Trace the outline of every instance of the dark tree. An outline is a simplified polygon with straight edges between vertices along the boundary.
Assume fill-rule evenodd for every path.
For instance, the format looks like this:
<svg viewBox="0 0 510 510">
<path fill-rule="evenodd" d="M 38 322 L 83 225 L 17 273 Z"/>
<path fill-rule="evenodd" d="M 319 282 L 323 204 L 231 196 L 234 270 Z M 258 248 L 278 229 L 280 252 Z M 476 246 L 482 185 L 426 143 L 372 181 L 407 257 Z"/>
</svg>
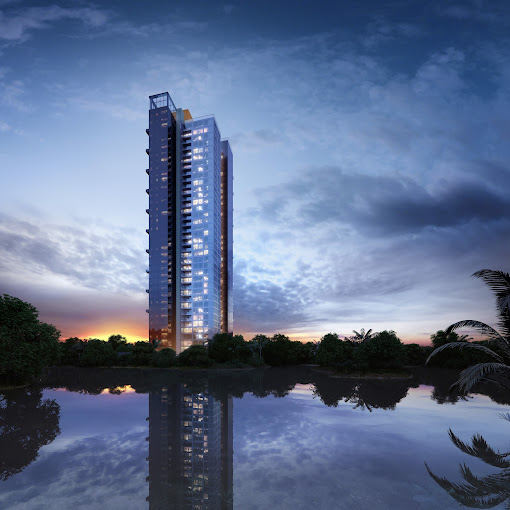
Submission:
<svg viewBox="0 0 510 510">
<path fill-rule="evenodd" d="M 127 343 L 127 338 L 119 334 L 115 334 L 117 335 L 111 335 L 108 339 L 108 344 L 109 342 L 112 346 L 114 350 L 122 350 L 122 349 Z"/>
<path fill-rule="evenodd" d="M 60 432 L 59 423 L 60 406 L 53 400 L 42 400 L 42 390 L 38 388 L 22 388 L 24 389 L 9 390 L 0 395 L 0 479 L 5 480 L 11 476 L 22 471 L 27 466 L 36 459 L 40 448 L 52 442 Z"/>
<path fill-rule="evenodd" d="M 173 366 L 176 364 L 177 360 L 176 352 L 172 349 L 168 348 L 165 348 L 158 351 L 154 351 L 152 355 L 152 365 L 160 368 L 164 368 Z"/>
<path fill-rule="evenodd" d="M 107 342 L 97 339 L 90 339 L 85 343 L 83 353 L 81 357 L 80 364 L 83 366 L 95 367 L 100 366 L 110 366 L 114 364 L 116 360 L 116 354 L 111 344 Z"/>
<path fill-rule="evenodd" d="M 394 331 L 383 331 L 376 334 L 371 338 L 361 343 L 356 349 L 356 361 L 360 363 L 367 363 L 370 369 L 396 369 L 403 366 L 405 359 L 404 347 L 401 341 L 396 335 Z"/>
<path fill-rule="evenodd" d="M 183 351 L 178 355 L 177 360 L 178 365 L 184 366 L 197 367 L 201 367 L 205 368 L 211 365 L 212 361 L 208 356 L 208 352 L 206 347 L 202 345 L 192 345 Z"/>
<path fill-rule="evenodd" d="M 38 321 L 38 310 L 30 304 L 4 293 L 0 298 L 0 381 L 22 383 L 39 376 L 43 368 L 58 362 L 59 354 L 59 339 L 60 333 L 54 326 Z"/>
<path fill-rule="evenodd" d="M 352 355 L 352 346 L 347 342 L 341 340 L 336 333 L 327 333 L 321 340 L 317 350 L 316 361 L 320 366 L 333 366 L 351 359 Z"/>
<path fill-rule="evenodd" d="M 243 335 L 234 335 L 227 333 L 220 333 L 213 336 L 212 340 L 208 343 L 208 356 L 215 361 L 219 363 L 232 362 L 238 361 L 236 362 L 246 363 L 252 356 L 252 352 L 242 336 Z"/>
</svg>

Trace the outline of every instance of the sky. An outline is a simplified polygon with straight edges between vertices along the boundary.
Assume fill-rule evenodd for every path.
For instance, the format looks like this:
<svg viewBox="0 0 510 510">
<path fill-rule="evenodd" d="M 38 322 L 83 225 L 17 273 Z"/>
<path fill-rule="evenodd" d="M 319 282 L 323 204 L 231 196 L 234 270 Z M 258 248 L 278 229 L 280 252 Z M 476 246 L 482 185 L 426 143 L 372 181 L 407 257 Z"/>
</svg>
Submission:
<svg viewBox="0 0 510 510">
<path fill-rule="evenodd" d="M 329 331 L 348 336 L 355 329 L 394 330 L 404 342 L 427 343 L 431 334 L 461 319 L 475 319 L 495 324 L 494 302 L 488 287 L 469 275 L 482 268 L 509 270 L 510 226 L 510 7 L 506 1 L 374 1 L 344 2 L 275 0 L 254 2 L 76 1 L 31 2 L 0 0 L 0 290 L 36 305 L 42 321 L 53 323 L 66 336 L 106 338 L 117 332 L 133 340 L 147 338 L 148 235 L 147 157 L 148 95 L 168 91 L 177 107 L 188 108 L 195 117 L 214 113 L 223 137 L 229 139 L 234 155 L 234 330 L 249 339 L 256 333 L 283 333 L 300 340 L 317 340 Z"/>
</svg>

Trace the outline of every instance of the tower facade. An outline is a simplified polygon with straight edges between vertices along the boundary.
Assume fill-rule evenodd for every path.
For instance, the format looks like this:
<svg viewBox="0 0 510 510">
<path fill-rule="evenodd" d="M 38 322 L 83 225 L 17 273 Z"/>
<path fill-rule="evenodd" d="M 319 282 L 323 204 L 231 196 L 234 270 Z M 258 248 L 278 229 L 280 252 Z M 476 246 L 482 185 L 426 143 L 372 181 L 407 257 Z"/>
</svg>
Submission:
<svg viewBox="0 0 510 510">
<path fill-rule="evenodd" d="M 233 155 L 227 140 L 223 140 L 213 115 L 193 119 L 188 110 L 176 108 L 169 93 L 150 96 L 149 127 L 146 131 L 149 137 L 149 167 L 147 171 L 149 178 L 149 207 L 147 211 L 149 218 L 149 290 L 149 338 L 151 342 L 174 349 L 178 353 L 194 344 L 204 343 L 217 332 L 233 332 L 232 270 L 233 256 L 233 190 Z"/>
</svg>

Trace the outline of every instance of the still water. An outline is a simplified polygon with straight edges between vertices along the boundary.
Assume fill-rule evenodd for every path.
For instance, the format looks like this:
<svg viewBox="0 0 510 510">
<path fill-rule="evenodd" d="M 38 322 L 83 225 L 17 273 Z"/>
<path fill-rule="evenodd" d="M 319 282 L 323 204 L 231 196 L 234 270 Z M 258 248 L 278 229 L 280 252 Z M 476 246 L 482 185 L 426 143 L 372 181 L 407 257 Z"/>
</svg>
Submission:
<svg viewBox="0 0 510 510">
<path fill-rule="evenodd" d="M 507 509 L 510 499 L 510 458 L 497 454 L 509 451 L 510 422 L 500 416 L 510 411 L 510 395 L 483 386 L 478 393 L 463 397 L 447 392 L 456 374 L 417 368 L 411 380 L 387 381 L 359 381 L 335 378 L 305 367 L 228 372 L 186 372 L 158 370 L 101 369 L 51 369 L 39 386 L 0 393 L 0 508 L 4 510 L 61 509 L 207 509 L 211 510 L 300 509 L 454 509 L 476 507 Z M 483 435 L 484 440 L 472 441 L 475 434 Z"/>
</svg>

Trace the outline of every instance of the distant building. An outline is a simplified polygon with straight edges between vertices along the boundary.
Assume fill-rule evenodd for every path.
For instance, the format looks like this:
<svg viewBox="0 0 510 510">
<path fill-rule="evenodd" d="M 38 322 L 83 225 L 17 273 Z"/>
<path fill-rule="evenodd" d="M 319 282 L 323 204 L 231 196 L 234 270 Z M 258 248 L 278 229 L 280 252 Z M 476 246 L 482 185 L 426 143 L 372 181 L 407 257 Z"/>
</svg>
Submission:
<svg viewBox="0 0 510 510">
<path fill-rule="evenodd" d="M 205 342 L 218 332 L 233 332 L 233 157 L 228 140 L 221 140 L 220 132 L 213 115 L 193 118 L 188 110 L 175 107 L 168 92 L 150 96 L 149 127 L 146 131 L 149 136 L 149 167 L 147 171 L 149 178 L 149 207 L 146 211 L 149 215 L 149 290 L 149 338 L 151 342 L 175 349 L 178 354 L 191 345 Z"/>
</svg>

